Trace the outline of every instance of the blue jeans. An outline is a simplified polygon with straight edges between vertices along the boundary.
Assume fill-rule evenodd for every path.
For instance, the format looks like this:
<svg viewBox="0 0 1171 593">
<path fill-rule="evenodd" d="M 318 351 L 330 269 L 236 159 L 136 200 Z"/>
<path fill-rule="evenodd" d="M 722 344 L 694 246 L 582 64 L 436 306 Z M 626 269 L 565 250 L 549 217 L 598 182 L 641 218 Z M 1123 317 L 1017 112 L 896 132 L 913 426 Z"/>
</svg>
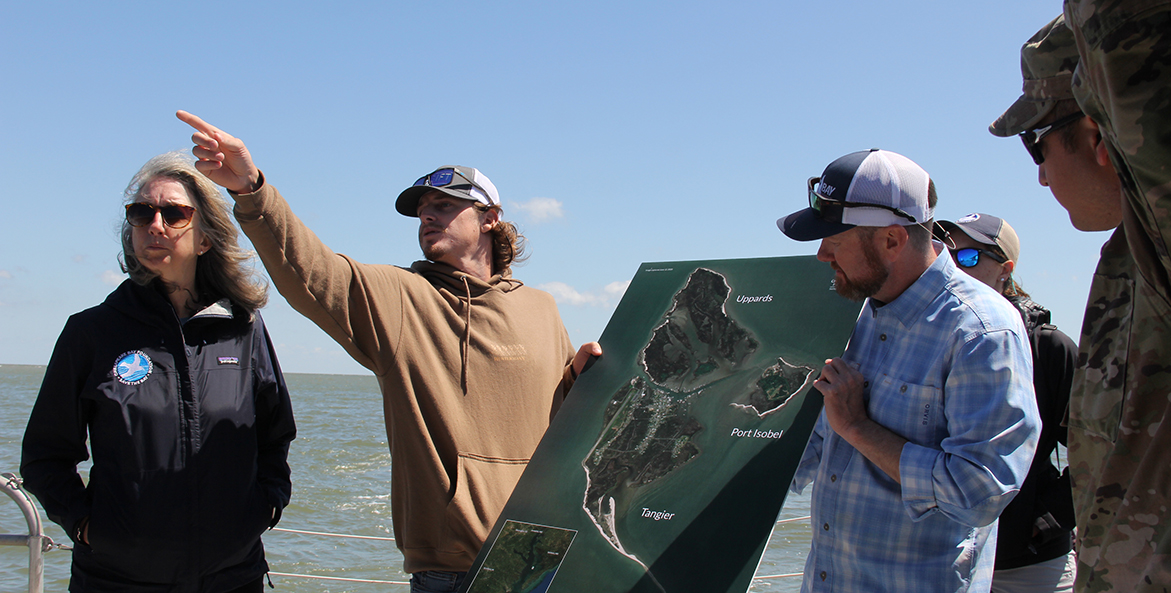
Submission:
<svg viewBox="0 0 1171 593">
<path fill-rule="evenodd" d="M 422 571 L 411 574 L 410 582 L 410 593 L 453 593 L 459 589 L 467 573 L 463 572 L 437 571 Z"/>
</svg>

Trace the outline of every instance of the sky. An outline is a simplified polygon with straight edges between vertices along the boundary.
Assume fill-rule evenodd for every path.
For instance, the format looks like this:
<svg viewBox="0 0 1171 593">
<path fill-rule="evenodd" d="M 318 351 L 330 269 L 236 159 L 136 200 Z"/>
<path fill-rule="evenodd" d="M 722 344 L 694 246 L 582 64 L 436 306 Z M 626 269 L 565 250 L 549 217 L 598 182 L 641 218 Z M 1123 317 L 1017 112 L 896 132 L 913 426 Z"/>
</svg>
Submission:
<svg viewBox="0 0 1171 593">
<path fill-rule="evenodd" d="M 329 247 L 363 262 L 407 265 L 420 258 L 416 220 L 396 214 L 392 201 L 418 177 L 442 165 L 473 165 L 489 176 L 501 193 L 506 218 L 515 221 L 528 239 L 531 256 L 513 275 L 554 295 L 573 343 L 597 340 L 640 262 L 813 255 L 819 244 L 792 242 L 777 230 L 776 219 L 807 205 L 806 180 L 846 153 L 878 147 L 907 155 L 930 173 L 940 191 L 936 219 L 951 220 L 975 211 L 1001 216 L 1015 227 L 1023 244 L 1015 278 L 1052 313 L 1056 324 L 1077 341 L 1092 272 L 1107 234 L 1077 232 L 1038 176 L 1019 140 L 992 137 L 986 127 L 1020 95 L 1019 49 L 1023 42 L 1061 11 L 1060 0 L 745 2 L 297 2 L 169 3 L 11 2 L 0 25 L 0 208 L 0 364 L 46 364 L 68 315 L 100 303 L 125 277 L 117 265 L 122 192 L 137 169 L 156 153 L 189 148 L 191 130 L 173 115 L 184 108 L 245 141 L 266 178 Z M 285 372 L 358 374 L 369 373 L 273 291 L 263 314 Z"/>
</svg>

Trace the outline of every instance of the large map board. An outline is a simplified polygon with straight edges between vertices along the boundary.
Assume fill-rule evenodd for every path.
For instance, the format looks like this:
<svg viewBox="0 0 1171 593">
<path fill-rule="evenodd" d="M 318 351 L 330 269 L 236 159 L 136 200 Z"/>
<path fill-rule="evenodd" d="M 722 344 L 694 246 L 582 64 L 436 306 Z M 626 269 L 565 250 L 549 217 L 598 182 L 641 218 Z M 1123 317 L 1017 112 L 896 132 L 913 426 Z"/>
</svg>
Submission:
<svg viewBox="0 0 1171 593">
<path fill-rule="evenodd" d="M 642 263 L 601 337 L 604 356 L 577 381 L 533 457 L 465 581 L 464 591 L 474 593 L 743 592 L 748 588 L 820 408 L 821 395 L 810 386 L 827 358 L 841 355 L 861 307 L 835 294 L 831 267 L 808 257 Z"/>
</svg>

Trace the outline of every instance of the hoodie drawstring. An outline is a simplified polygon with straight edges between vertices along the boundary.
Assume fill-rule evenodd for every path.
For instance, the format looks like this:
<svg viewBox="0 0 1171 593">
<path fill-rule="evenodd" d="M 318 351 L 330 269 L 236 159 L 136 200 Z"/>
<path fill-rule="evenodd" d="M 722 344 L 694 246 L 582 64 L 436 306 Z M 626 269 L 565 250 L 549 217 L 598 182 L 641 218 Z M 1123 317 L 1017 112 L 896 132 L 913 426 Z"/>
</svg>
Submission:
<svg viewBox="0 0 1171 593">
<path fill-rule="evenodd" d="M 470 287 L 466 275 L 461 275 L 467 297 L 465 324 L 465 333 L 462 346 L 461 361 L 461 386 L 465 397 L 468 392 L 468 352 L 470 344 L 470 334 L 471 330 L 470 326 L 471 318 L 471 300 Z"/>
</svg>

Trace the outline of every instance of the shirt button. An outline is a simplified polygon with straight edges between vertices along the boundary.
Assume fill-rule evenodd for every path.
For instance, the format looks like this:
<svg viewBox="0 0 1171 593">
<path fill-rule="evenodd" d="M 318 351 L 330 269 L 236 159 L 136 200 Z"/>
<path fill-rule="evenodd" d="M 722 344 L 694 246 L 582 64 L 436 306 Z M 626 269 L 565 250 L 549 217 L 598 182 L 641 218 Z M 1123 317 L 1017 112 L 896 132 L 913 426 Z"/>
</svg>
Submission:
<svg viewBox="0 0 1171 593">
<path fill-rule="evenodd" d="M 904 393 L 907 391 L 907 387 L 905 384 L 900 387 L 900 392 Z"/>
<path fill-rule="evenodd" d="M 836 482 L 836 473 L 835 475 L 831 475 L 831 479 L 830 477 L 831 482 Z"/>
<path fill-rule="evenodd" d="M 821 571 L 820 576 L 821 580 L 825 581 L 827 577 L 827 573 L 825 571 Z"/>
<path fill-rule="evenodd" d="M 864 387 L 864 388 L 869 386 L 869 381 L 864 381 L 863 385 Z"/>
<path fill-rule="evenodd" d="M 887 335 L 885 333 L 880 335 L 880 341 L 884 341 L 887 339 Z"/>
<path fill-rule="evenodd" d="M 828 523 L 824 523 L 826 524 L 823 524 L 823 530 L 827 531 L 829 530 L 829 526 Z"/>
</svg>

